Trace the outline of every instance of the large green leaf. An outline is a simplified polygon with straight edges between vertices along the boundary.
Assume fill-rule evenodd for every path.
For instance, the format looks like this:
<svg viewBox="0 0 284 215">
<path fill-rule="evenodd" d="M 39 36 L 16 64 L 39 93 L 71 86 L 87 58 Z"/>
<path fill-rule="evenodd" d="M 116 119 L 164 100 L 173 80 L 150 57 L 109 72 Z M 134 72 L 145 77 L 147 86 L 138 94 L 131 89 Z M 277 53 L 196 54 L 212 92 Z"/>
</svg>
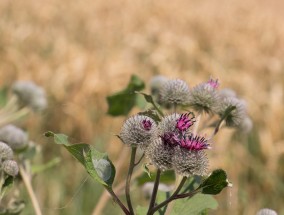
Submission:
<svg viewBox="0 0 284 215">
<path fill-rule="evenodd" d="M 121 91 L 107 97 L 108 109 L 107 113 L 110 115 L 115 116 L 127 115 L 131 110 L 137 103 L 138 99 L 137 100 L 138 95 L 134 92 L 136 91 L 140 91 L 145 88 L 145 84 L 144 83 L 138 76 L 134 75 L 132 75 L 127 87 Z"/>
<path fill-rule="evenodd" d="M 50 131 L 45 133 L 45 136 L 49 137 L 53 137 L 55 143 L 62 145 L 84 166 L 91 177 L 96 181 L 100 183 L 105 186 L 111 187 L 114 180 L 115 174 L 115 167 L 109 159 L 107 154 L 98 152 L 96 149 L 87 144 L 82 143 L 78 144 L 70 144 L 68 140 L 68 136 L 61 134 L 56 134 Z"/>
<path fill-rule="evenodd" d="M 212 172 L 209 177 L 204 180 L 199 187 L 199 188 L 203 194 L 209 194 L 214 195 L 218 194 L 226 187 L 231 185 L 228 180 L 227 177 L 227 175 L 225 171 L 221 169 L 217 169 Z"/>
<path fill-rule="evenodd" d="M 210 209 L 217 209 L 218 205 L 217 201 L 211 196 L 209 195 L 200 194 L 196 194 L 191 198 L 183 199 L 179 199 L 174 202 L 174 205 L 171 215 L 199 215 L 203 213 L 207 210 Z"/>
</svg>

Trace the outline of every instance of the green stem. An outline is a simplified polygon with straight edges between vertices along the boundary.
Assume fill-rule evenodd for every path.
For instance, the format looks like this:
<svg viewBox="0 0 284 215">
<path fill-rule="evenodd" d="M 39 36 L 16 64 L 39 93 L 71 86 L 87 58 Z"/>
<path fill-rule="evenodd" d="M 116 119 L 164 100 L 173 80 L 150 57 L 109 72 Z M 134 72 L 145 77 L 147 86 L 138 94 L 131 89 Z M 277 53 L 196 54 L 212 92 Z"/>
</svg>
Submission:
<svg viewBox="0 0 284 215">
<path fill-rule="evenodd" d="M 147 215 L 151 215 L 155 213 L 156 211 L 170 203 L 171 201 L 175 199 L 179 196 L 178 194 L 182 188 L 187 179 L 187 177 L 183 177 L 183 178 L 180 183 L 176 190 L 175 191 L 168 199 L 163 202 L 152 208 L 151 209 L 148 213 Z M 182 194 L 180 195 L 184 195 L 186 194 Z M 180 197 L 183 198 L 185 197 Z"/>
<path fill-rule="evenodd" d="M 105 187 L 110 194 L 113 198 L 116 203 L 117 203 L 126 215 L 130 215 L 131 213 L 129 211 L 120 200 L 117 196 L 112 189 L 112 188 L 105 186 Z"/>
<path fill-rule="evenodd" d="M 134 215 L 134 211 L 132 206 L 130 194 L 130 187 L 131 179 L 133 171 L 135 164 L 135 160 L 136 152 L 137 148 L 136 147 L 132 147 L 131 150 L 131 155 L 129 167 L 126 183 L 125 189 L 125 193 L 128 207 L 129 209 L 130 215 Z"/>
<path fill-rule="evenodd" d="M 151 212 L 153 207 L 155 206 L 155 203 L 158 189 L 160 180 L 161 170 L 159 169 L 158 168 L 155 181 L 152 193 L 151 200 L 149 206 L 148 212 L 147 215 L 153 214 Z"/>
</svg>

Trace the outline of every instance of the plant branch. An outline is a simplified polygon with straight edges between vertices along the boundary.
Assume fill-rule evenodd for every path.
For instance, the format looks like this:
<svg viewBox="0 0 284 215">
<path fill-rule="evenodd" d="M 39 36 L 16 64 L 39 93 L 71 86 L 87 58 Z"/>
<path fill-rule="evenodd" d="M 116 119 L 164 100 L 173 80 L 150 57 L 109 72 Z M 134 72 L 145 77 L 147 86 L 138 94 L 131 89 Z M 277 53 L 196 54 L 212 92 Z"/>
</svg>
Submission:
<svg viewBox="0 0 284 215">
<path fill-rule="evenodd" d="M 129 211 L 120 200 L 117 196 L 112 189 L 113 188 L 107 187 L 109 186 L 104 186 L 113 198 L 114 200 L 120 207 L 126 215 L 130 215 L 131 213 Z"/>
<path fill-rule="evenodd" d="M 134 165 L 135 166 L 137 166 L 142 160 L 144 158 L 145 154 L 143 152 L 143 154 L 140 158 Z"/>
<path fill-rule="evenodd" d="M 19 170 L 25 186 L 31 199 L 34 210 L 36 215 L 42 215 L 42 214 L 37 197 L 36 197 L 33 189 L 31 183 L 30 178 L 28 174 L 25 170 L 23 166 L 21 165 L 19 165 Z"/>
<path fill-rule="evenodd" d="M 158 168 L 155 181 L 153 189 L 151 198 L 148 211 L 147 214 L 148 215 L 152 214 L 151 212 L 153 207 L 155 206 L 155 203 L 158 189 L 160 180 L 161 170 L 159 169 Z"/>
<path fill-rule="evenodd" d="M 129 167 L 128 173 L 126 181 L 125 189 L 125 193 L 128 207 L 129 209 L 130 215 L 134 215 L 134 211 L 132 206 L 130 194 L 130 187 L 131 179 L 133 171 L 135 164 L 135 160 L 136 152 L 137 148 L 136 147 L 132 147 L 131 150 L 131 155 Z"/>
<path fill-rule="evenodd" d="M 161 203 L 151 209 L 150 214 L 148 211 L 148 215 L 151 215 L 155 213 L 156 211 L 165 206 L 172 201 L 172 200 L 177 199 L 178 195 L 179 196 L 178 194 L 182 188 L 187 179 L 187 177 L 183 177 L 183 178 L 180 183 L 176 190 L 175 191 L 168 199 Z M 179 194 L 182 195 L 186 195 L 184 194 Z M 185 197 L 180 197 L 183 198 Z"/>
</svg>

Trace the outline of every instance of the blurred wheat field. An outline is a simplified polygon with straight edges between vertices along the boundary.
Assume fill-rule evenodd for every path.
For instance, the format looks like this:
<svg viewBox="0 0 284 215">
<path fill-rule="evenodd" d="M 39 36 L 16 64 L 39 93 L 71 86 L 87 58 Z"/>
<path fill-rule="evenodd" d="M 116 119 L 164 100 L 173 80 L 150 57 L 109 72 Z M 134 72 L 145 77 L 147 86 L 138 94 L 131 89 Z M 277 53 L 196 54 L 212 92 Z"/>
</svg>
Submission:
<svg viewBox="0 0 284 215">
<path fill-rule="evenodd" d="M 220 79 L 222 89 L 229 87 L 237 91 L 247 102 L 250 115 L 254 122 L 254 129 L 250 135 L 239 135 L 228 129 L 223 130 L 214 141 L 214 149 L 210 152 L 211 168 L 224 168 L 235 186 L 218 195 L 219 209 L 212 214 L 255 214 L 259 208 L 269 207 L 284 215 L 284 184 L 283 162 L 284 150 L 284 42 L 284 2 L 280 0 L 214 1 L 191 1 L 181 0 L 165 2 L 160 0 L 155 1 L 97 0 L 99 1 L 49 0 L 45 1 L 23 0 L 14 1 L 2 0 L 0 4 L 0 87 L 9 86 L 16 80 L 32 80 L 46 88 L 49 98 L 49 107 L 40 118 L 33 116 L 27 121 L 23 122 L 27 127 L 31 137 L 42 147 L 42 157 L 38 161 L 45 162 L 55 156 L 61 157 L 62 163 L 55 168 L 35 177 L 34 183 L 44 214 L 80 215 L 91 214 L 102 189 L 99 185 L 88 180 L 77 194 L 76 190 L 87 175 L 69 154 L 47 141 L 42 135 L 43 131 L 51 130 L 68 134 L 76 141 L 81 141 L 96 145 L 101 150 L 107 150 L 114 161 L 123 145 L 112 135 L 119 132 L 123 117 L 113 118 L 106 115 L 107 106 L 105 96 L 124 88 L 133 72 L 147 82 L 154 74 L 162 74 L 172 78 L 180 78 L 185 80 L 192 86 L 213 76 Z M 104 214 L 118 214 L 118 208 L 110 201 Z M 26 199 L 28 208 L 24 211 L 23 215 L 34 214 L 27 197 Z"/>
</svg>

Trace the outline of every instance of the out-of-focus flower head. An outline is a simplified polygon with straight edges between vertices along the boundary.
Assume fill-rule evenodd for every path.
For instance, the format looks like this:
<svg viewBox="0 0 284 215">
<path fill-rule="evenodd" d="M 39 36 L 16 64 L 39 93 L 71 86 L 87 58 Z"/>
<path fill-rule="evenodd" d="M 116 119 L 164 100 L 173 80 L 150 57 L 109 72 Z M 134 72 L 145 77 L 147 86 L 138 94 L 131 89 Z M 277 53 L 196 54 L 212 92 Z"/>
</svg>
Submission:
<svg viewBox="0 0 284 215">
<path fill-rule="evenodd" d="M 40 111 L 46 108 L 47 106 L 47 101 L 45 92 L 43 88 L 30 81 L 18 81 L 13 84 L 12 89 L 14 94 L 16 94 L 21 104 L 22 104 L 29 107 L 33 110 L 36 111 Z"/>
<path fill-rule="evenodd" d="M 0 141 L 2 141 L 9 145 L 13 150 L 20 150 L 26 147 L 28 143 L 28 135 L 21 129 L 15 126 L 10 124 L 0 128 Z"/>
</svg>

